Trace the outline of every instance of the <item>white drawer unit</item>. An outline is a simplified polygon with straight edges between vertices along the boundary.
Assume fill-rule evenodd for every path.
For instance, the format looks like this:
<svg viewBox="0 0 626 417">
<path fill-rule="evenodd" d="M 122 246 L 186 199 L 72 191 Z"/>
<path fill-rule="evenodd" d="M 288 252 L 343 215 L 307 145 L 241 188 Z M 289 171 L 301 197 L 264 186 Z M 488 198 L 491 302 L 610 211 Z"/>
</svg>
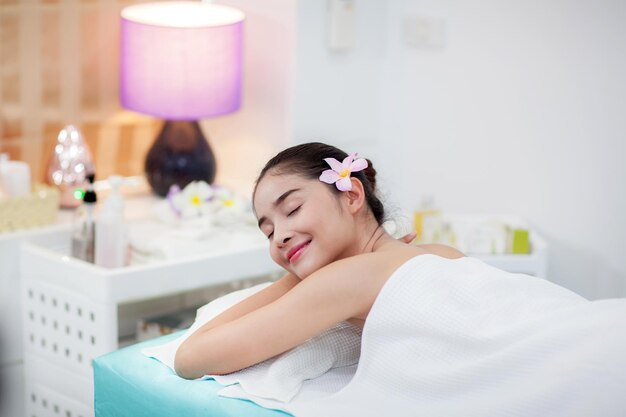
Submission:
<svg viewBox="0 0 626 417">
<path fill-rule="evenodd" d="M 62 245 L 69 240 L 69 229 L 66 235 L 59 236 L 60 245 L 43 246 L 32 243 L 22 244 L 20 264 L 25 386 L 25 409 L 27 417 L 93 417 L 93 404 L 92 359 L 120 347 L 121 307 L 175 294 L 192 293 L 220 284 L 263 277 L 270 279 L 276 278 L 280 272 L 269 256 L 266 241 L 251 239 L 249 245 L 239 245 L 235 250 L 224 241 L 223 250 L 173 261 L 162 261 L 147 265 L 107 269 L 70 257 Z"/>
</svg>

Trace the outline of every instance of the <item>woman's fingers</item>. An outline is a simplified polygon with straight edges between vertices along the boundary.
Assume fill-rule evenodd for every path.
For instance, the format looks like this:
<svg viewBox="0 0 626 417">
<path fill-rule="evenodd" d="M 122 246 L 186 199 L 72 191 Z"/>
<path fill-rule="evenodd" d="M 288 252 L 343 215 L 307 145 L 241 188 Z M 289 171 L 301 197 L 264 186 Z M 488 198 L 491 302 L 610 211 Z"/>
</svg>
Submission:
<svg viewBox="0 0 626 417">
<path fill-rule="evenodd" d="M 411 232 L 407 234 L 400 238 L 398 239 L 401 241 L 408 244 L 409 243 L 410 243 L 416 238 L 416 234 L 415 232 Z"/>
</svg>

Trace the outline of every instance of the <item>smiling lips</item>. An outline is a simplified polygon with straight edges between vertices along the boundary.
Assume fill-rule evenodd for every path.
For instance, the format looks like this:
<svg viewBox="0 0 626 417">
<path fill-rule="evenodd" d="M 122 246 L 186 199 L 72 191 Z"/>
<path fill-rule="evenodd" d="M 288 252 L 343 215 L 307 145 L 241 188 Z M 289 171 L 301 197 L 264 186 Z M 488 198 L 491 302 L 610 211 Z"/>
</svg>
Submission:
<svg viewBox="0 0 626 417">
<path fill-rule="evenodd" d="M 312 241 L 308 241 L 294 247 L 288 251 L 287 256 L 288 262 L 292 263 L 301 255 L 305 248 Z"/>
</svg>

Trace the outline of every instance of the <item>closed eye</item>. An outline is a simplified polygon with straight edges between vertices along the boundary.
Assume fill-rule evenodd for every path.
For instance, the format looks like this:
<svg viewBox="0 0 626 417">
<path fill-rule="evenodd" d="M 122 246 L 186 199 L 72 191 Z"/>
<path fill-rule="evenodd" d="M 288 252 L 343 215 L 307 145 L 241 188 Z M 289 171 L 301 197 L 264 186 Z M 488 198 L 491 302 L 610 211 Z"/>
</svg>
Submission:
<svg viewBox="0 0 626 417">
<path fill-rule="evenodd" d="M 303 206 L 301 205 L 292 210 L 287 215 L 287 217 L 293 216 L 292 215 L 299 211 L 299 209 Z M 267 239 L 271 239 L 271 238 L 273 235 L 274 234 L 273 231 L 271 233 L 267 235 Z"/>
</svg>

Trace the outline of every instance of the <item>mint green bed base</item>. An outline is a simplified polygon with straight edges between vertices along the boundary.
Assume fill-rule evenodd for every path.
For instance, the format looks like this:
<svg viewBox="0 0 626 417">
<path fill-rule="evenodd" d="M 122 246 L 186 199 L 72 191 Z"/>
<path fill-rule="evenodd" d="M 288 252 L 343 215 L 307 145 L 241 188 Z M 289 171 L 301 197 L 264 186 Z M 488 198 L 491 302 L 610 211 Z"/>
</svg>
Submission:
<svg viewBox="0 0 626 417">
<path fill-rule="evenodd" d="M 266 409 L 248 401 L 221 397 L 216 394 L 223 387 L 213 380 L 186 380 L 179 377 L 170 369 L 155 359 L 144 356 L 140 351 L 147 346 L 165 343 L 181 335 L 177 333 L 127 347 L 100 357 L 93 361 L 94 375 L 95 417 L 170 417 L 174 416 L 195 417 L 282 417 L 291 415 L 281 411 Z"/>
</svg>

